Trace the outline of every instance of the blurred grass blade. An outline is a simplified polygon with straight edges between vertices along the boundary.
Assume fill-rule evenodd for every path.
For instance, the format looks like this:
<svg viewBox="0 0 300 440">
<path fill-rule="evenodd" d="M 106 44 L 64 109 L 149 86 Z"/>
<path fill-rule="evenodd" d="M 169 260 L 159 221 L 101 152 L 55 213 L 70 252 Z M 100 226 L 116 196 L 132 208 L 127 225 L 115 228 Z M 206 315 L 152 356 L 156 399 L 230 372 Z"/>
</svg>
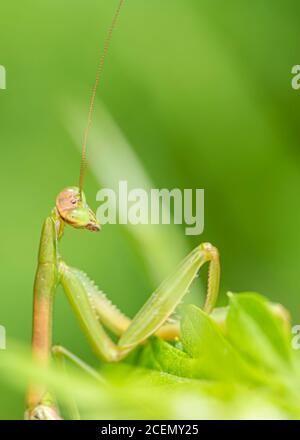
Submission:
<svg viewBox="0 0 300 440">
<path fill-rule="evenodd" d="M 128 189 L 139 188 L 149 191 L 156 186 L 147 174 L 141 162 L 116 123 L 102 105 L 98 104 L 95 108 L 95 119 L 91 133 L 87 158 L 89 166 L 101 187 L 112 188 L 117 194 L 119 181 L 127 181 Z M 178 263 L 189 250 L 183 233 L 176 225 L 136 225 L 126 224 L 123 229 L 137 242 L 139 253 L 143 258 L 154 282 L 160 282 Z M 82 131 L 86 117 L 86 108 L 74 103 L 69 104 L 67 126 L 76 146 L 81 150 Z"/>
</svg>

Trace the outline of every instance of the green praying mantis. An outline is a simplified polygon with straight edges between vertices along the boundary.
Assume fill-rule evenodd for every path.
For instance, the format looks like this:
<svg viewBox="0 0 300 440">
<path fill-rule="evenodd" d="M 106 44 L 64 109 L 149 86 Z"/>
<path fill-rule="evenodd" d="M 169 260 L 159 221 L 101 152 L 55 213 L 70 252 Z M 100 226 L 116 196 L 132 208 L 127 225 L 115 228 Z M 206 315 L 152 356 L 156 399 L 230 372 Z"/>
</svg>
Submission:
<svg viewBox="0 0 300 440">
<path fill-rule="evenodd" d="M 45 221 L 42 232 L 34 290 L 33 335 L 32 345 L 34 358 L 40 365 L 47 366 L 50 358 L 52 343 L 51 337 L 53 300 L 57 284 L 61 284 L 76 315 L 95 353 L 105 362 L 116 362 L 123 359 L 138 345 L 154 334 L 167 340 L 179 338 L 180 331 L 178 322 L 168 322 L 168 319 L 184 296 L 199 270 L 205 263 L 209 263 L 208 291 L 204 308 L 207 313 L 211 312 L 216 302 L 219 288 L 219 279 L 220 271 L 218 250 L 209 243 L 200 244 L 185 258 L 174 273 L 156 289 L 132 321 L 117 309 L 95 285 L 84 272 L 69 266 L 63 261 L 58 252 L 58 244 L 66 224 L 76 228 L 86 229 L 90 231 L 100 231 L 100 226 L 95 215 L 86 202 L 84 194 L 76 187 L 70 187 L 62 191 L 57 197 L 56 206 L 49 217 Z M 53 403 L 49 402 L 49 396 L 41 386 L 31 386 L 27 398 L 27 418 L 59 418 Z M 116 345 L 105 331 L 103 325 L 121 338 Z"/>
<path fill-rule="evenodd" d="M 96 78 L 84 140 L 79 187 L 67 187 L 58 194 L 54 208 L 44 223 L 41 236 L 34 290 L 33 325 L 32 348 L 34 360 L 42 367 L 47 368 L 53 352 L 67 353 L 63 348 L 52 346 L 52 311 L 55 294 L 58 284 L 61 284 L 86 336 L 96 354 L 105 362 L 117 362 L 125 358 L 134 348 L 143 343 L 152 335 L 156 335 L 166 340 L 174 340 L 180 336 L 179 322 L 168 320 L 189 289 L 200 268 L 206 263 L 209 263 L 208 287 L 204 309 L 208 314 L 213 310 L 218 296 L 220 272 L 219 257 L 217 249 L 209 243 L 200 244 L 183 260 L 174 273 L 157 288 L 132 321 L 117 309 L 96 286 L 85 273 L 68 265 L 62 258 L 59 252 L 59 244 L 66 225 L 76 228 L 96 232 L 100 231 L 100 225 L 94 213 L 86 202 L 86 198 L 82 189 L 85 164 L 85 156 L 88 132 L 91 122 L 92 111 L 97 87 L 112 33 L 124 0 L 121 0 L 107 37 Z M 60 419 L 59 411 L 55 403 L 43 385 L 35 383 L 31 385 L 27 395 L 26 419 Z M 106 328 L 113 332 L 120 340 L 115 344 L 104 329 Z"/>
</svg>

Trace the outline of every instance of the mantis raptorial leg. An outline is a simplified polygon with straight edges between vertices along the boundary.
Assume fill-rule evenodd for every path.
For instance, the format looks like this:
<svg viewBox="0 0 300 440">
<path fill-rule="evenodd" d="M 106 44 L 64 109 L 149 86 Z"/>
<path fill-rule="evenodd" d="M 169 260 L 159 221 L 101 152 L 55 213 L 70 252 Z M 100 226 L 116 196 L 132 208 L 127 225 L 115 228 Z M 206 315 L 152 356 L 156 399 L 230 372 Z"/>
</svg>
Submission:
<svg viewBox="0 0 300 440">
<path fill-rule="evenodd" d="M 33 331 L 33 339 L 32 343 L 34 359 L 42 366 L 47 366 L 49 362 L 52 343 L 52 312 L 54 296 L 57 285 L 61 283 L 72 307 L 75 312 L 90 343 L 97 355 L 104 361 L 115 362 L 124 358 L 131 350 L 154 334 L 166 339 L 173 339 L 179 336 L 179 327 L 177 323 L 167 323 L 168 319 L 187 292 L 198 271 L 205 263 L 209 263 L 208 291 L 204 308 L 207 312 L 211 312 L 217 300 L 220 273 L 218 252 L 211 244 L 205 243 L 198 246 L 187 256 L 172 275 L 158 287 L 132 321 L 115 308 L 110 302 L 98 289 L 85 273 L 69 266 L 62 260 L 58 252 L 58 243 L 63 234 L 65 224 L 94 231 L 100 231 L 100 226 L 95 215 L 87 204 L 84 194 L 76 187 L 69 187 L 58 194 L 56 205 L 51 216 L 46 219 L 42 232 L 34 292 Z M 37 411 L 48 406 L 52 414 L 55 408 L 51 403 L 44 387 L 35 383 L 30 389 L 27 398 L 27 418 L 37 418 Z M 113 331 L 116 335 L 121 336 L 117 345 L 113 342 L 105 331 L 104 326 Z"/>
<path fill-rule="evenodd" d="M 126 356 L 133 348 L 155 333 L 166 339 L 173 339 L 179 335 L 179 327 L 175 324 L 164 324 L 182 299 L 203 263 L 210 262 L 210 279 L 208 285 L 208 292 L 205 310 L 210 311 L 214 305 L 217 296 L 218 286 L 219 269 L 217 252 L 211 245 L 206 243 L 199 246 L 183 261 L 174 274 L 169 278 L 156 290 L 131 322 L 108 302 L 106 298 L 102 295 L 84 273 L 76 269 L 68 267 L 65 263 L 60 263 L 61 282 L 72 306 L 80 321 L 82 326 L 97 354 L 103 359 L 110 362 L 119 360 Z M 103 327 L 99 323 L 100 316 L 110 329 L 114 331 L 120 322 L 118 333 L 122 330 L 122 335 L 117 345 L 112 342 L 105 332 Z"/>
</svg>

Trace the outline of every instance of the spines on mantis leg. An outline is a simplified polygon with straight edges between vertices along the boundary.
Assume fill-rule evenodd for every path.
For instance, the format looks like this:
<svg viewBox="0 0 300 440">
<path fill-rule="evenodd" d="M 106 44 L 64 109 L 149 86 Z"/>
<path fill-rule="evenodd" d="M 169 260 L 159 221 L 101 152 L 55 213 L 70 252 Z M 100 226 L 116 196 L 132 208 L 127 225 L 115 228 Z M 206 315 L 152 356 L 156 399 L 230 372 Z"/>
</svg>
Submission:
<svg viewBox="0 0 300 440">
<path fill-rule="evenodd" d="M 130 325 L 132 320 L 123 313 L 108 299 L 105 293 L 100 290 L 93 280 L 91 280 L 85 272 L 78 269 L 72 268 L 72 269 L 85 287 L 91 304 L 99 317 L 100 320 L 106 328 L 110 329 L 115 335 L 122 336 Z M 179 325 L 177 321 L 173 321 L 170 319 L 155 333 L 164 339 L 171 340 L 179 336 Z"/>
<path fill-rule="evenodd" d="M 67 265 L 61 261 L 59 265 L 60 281 L 71 305 L 74 311 L 77 316 L 82 327 L 94 350 L 99 357 L 106 361 L 116 361 L 120 359 L 121 351 L 113 342 L 106 333 L 99 320 L 98 314 L 93 303 L 90 299 L 90 286 L 81 272 Z"/>
<path fill-rule="evenodd" d="M 85 272 L 75 268 L 72 268 L 73 273 L 77 276 L 86 290 L 90 302 L 100 320 L 106 328 L 110 329 L 116 336 L 122 336 L 130 325 L 132 320 L 129 318 L 116 307 L 98 287 L 93 280 L 91 280 Z M 167 320 L 165 324 L 158 330 L 156 334 L 164 339 L 168 339 L 171 340 L 179 336 L 179 325 L 177 321 Z"/>
<path fill-rule="evenodd" d="M 55 223 L 51 216 L 45 220 L 43 227 L 40 241 L 40 245 L 38 257 L 38 264 L 35 278 L 34 289 L 33 322 L 33 331 L 32 340 L 33 358 L 41 365 L 45 366 L 48 364 L 52 342 L 52 316 L 53 298 L 58 279 L 57 278 L 57 240 Z M 33 408 L 40 403 L 44 393 L 43 387 L 39 386 L 32 386 L 29 391 L 27 398 L 28 408 Z"/>
<path fill-rule="evenodd" d="M 83 285 L 86 291 L 91 304 L 94 309 L 105 327 L 109 328 L 112 332 L 118 336 L 121 336 L 129 326 L 131 322 L 129 318 L 118 309 L 97 286 L 94 281 L 90 279 L 86 273 L 78 269 L 74 268 L 70 268 Z"/>
</svg>

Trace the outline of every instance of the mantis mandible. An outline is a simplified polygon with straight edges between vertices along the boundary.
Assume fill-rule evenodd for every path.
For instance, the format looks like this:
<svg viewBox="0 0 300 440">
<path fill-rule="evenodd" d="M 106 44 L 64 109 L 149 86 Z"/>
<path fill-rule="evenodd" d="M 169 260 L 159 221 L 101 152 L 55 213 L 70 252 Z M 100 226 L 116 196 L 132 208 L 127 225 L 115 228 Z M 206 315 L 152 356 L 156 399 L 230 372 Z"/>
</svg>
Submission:
<svg viewBox="0 0 300 440">
<path fill-rule="evenodd" d="M 38 364 L 46 368 L 51 358 L 52 344 L 52 311 L 56 287 L 61 284 L 86 336 L 96 354 L 105 362 L 116 362 L 122 360 L 137 346 L 154 334 L 167 340 L 178 338 L 180 334 L 179 323 L 167 321 L 186 293 L 199 270 L 205 263 L 209 263 L 209 270 L 207 294 L 204 310 L 210 313 L 214 307 L 218 296 L 220 272 L 218 250 L 209 243 L 200 244 L 181 262 L 176 271 L 157 288 L 132 321 L 118 310 L 83 272 L 66 264 L 59 254 L 59 244 L 66 225 L 76 228 L 96 232 L 100 231 L 100 225 L 94 213 L 87 204 L 83 189 L 83 182 L 87 137 L 90 125 L 93 106 L 97 87 L 112 33 L 124 0 L 121 0 L 113 19 L 104 48 L 94 86 L 83 147 L 79 187 L 67 187 L 57 195 L 55 207 L 45 221 L 42 230 L 34 288 L 33 327 L 32 345 L 33 357 Z M 56 419 L 60 418 L 58 409 L 42 384 L 32 384 L 27 395 L 26 419 Z M 115 344 L 105 331 L 105 327 L 121 338 Z"/>
</svg>

